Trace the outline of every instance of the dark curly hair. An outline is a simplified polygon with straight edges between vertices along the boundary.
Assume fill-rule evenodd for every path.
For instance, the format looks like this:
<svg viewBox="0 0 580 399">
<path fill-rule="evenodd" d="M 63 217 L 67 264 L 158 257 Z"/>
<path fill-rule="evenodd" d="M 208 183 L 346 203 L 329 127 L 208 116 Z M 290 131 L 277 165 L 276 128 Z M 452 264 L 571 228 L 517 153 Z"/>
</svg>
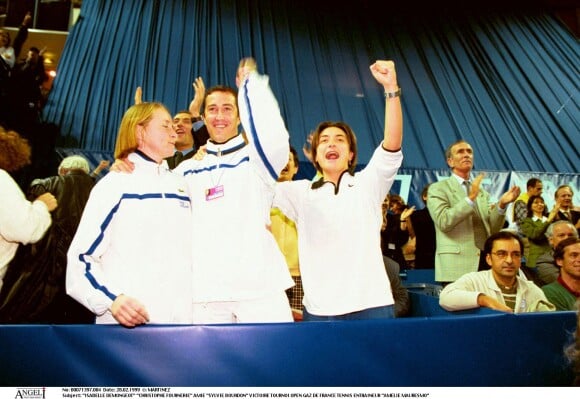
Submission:
<svg viewBox="0 0 580 399">
<path fill-rule="evenodd" d="M 27 140 L 23 138 L 16 132 L 11 130 L 7 131 L 0 125 L 0 168 L 10 172 L 16 171 L 26 165 L 30 164 L 31 149 Z"/>
</svg>

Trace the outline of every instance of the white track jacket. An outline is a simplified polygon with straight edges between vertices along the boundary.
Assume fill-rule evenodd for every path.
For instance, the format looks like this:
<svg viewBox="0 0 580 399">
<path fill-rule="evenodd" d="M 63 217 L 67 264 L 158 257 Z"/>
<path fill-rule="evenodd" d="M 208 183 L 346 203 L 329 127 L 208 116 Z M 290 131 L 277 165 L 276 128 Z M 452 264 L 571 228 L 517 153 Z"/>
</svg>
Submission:
<svg viewBox="0 0 580 399">
<path fill-rule="evenodd" d="M 294 285 L 283 257 L 272 234 L 267 228 L 270 223 L 270 211 L 274 188 L 278 175 L 288 162 L 289 152 L 288 134 L 275 99 L 269 87 L 267 77 L 253 72 L 239 91 L 238 100 L 240 114 L 248 145 L 241 134 L 223 144 L 207 143 L 207 154 L 202 161 L 188 159 L 179 165 L 176 171 L 184 175 L 191 195 L 192 204 L 193 260 L 193 289 L 194 301 L 199 303 L 256 299 L 278 293 Z"/>
<path fill-rule="evenodd" d="M 150 322 L 160 324 L 188 324 L 192 322 L 191 287 L 191 211 L 189 194 L 183 178 L 168 169 L 165 161 L 159 165 L 138 153 L 131 153 L 128 159 L 136 165 L 133 173 L 109 173 L 93 188 L 75 236 L 69 249 L 66 281 L 67 293 L 97 315 L 97 323 L 117 323 L 110 312 L 110 307 L 117 295 L 124 294 L 135 298 L 144 304 L 150 316 Z"/>
</svg>

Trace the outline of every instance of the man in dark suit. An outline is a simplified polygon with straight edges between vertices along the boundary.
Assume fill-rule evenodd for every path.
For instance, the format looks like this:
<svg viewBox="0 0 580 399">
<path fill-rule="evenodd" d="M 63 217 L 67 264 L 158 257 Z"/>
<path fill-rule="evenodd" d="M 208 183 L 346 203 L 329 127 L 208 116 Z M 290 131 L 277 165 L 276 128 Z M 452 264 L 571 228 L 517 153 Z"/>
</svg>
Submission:
<svg viewBox="0 0 580 399">
<path fill-rule="evenodd" d="M 435 256 L 436 242 L 435 227 L 432 219 L 427 207 L 428 190 L 430 185 L 428 184 L 422 189 L 422 199 L 425 204 L 425 208 L 415 211 L 413 206 L 409 215 L 405 218 L 401 217 L 401 229 L 408 229 L 410 237 L 415 237 L 416 242 L 415 247 L 415 269 L 434 269 L 435 265 Z"/>
<path fill-rule="evenodd" d="M 169 168 L 173 169 L 184 160 L 193 157 L 197 150 L 204 145 L 209 137 L 207 130 L 200 117 L 193 117 L 189 110 L 184 110 L 178 112 L 174 117 L 173 122 L 177 135 L 175 146 L 176 151 L 173 156 L 166 158 Z"/>
<path fill-rule="evenodd" d="M 572 223 L 580 234 L 580 212 L 573 209 L 572 203 L 573 195 L 573 191 L 570 185 L 560 185 L 555 192 L 555 200 L 558 205 L 559 203 L 559 211 L 556 217 L 555 216 L 555 221 L 562 220 L 568 221 Z"/>
<path fill-rule="evenodd" d="M 197 77 L 193 84 L 195 95 L 189 106 L 189 110 L 183 110 L 178 112 L 174 117 L 173 122 L 177 135 L 175 146 L 175 152 L 173 156 L 166 158 L 169 168 L 173 169 L 179 165 L 182 161 L 193 157 L 197 151 L 206 143 L 209 138 L 209 134 L 201 116 L 201 109 L 205 95 L 205 87 L 202 77 Z"/>
<path fill-rule="evenodd" d="M 490 235 L 499 231 L 504 226 L 506 207 L 520 195 L 520 188 L 515 186 L 502 195 L 497 204 L 491 203 L 490 194 L 479 187 L 485 175 L 481 174 L 472 179 L 471 172 L 473 165 L 473 150 L 470 144 L 463 140 L 459 140 L 448 147 L 446 151 L 447 162 L 452 172 L 452 177 L 432 184 L 428 190 L 427 207 L 435 225 L 436 237 L 435 280 L 444 283 L 452 282 L 467 273 L 477 271 L 480 263 L 480 253 L 483 249 L 485 241 Z"/>
</svg>

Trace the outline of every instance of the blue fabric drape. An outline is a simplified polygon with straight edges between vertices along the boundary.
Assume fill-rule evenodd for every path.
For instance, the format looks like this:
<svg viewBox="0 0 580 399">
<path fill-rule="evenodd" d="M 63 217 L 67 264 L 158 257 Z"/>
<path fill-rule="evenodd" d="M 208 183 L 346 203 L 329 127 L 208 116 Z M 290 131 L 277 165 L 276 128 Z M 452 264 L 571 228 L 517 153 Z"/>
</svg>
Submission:
<svg viewBox="0 0 580 399">
<path fill-rule="evenodd" d="M 192 81 L 202 75 L 207 87 L 217 84 L 233 85 L 238 59 L 251 55 L 257 59 L 260 69 L 268 74 L 289 129 L 293 146 L 301 148 L 309 132 L 322 120 L 344 120 L 354 128 L 359 140 L 359 162 L 365 164 L 382 138 L 384 101 L 382 91 L 370 74 L 368 66 L 377 59 L 393 59 L 396 63 L 404 110 L 404 168 L 445 168 L 444 147 L 461 137 L 474 145 L 477 169 L 574 173 L 578 171 L 580 52 L 577 40 L 550 14 L 533 6 L 515 9 L 477 6 L 467 9 L 430 8 L 418 13 L 415 6 L 386 7 L 384 3 L 362 0 L 348 7 L 323 1 L 285 0 L 122 1 L 84 0 L 80 17 L 69 36 L 43 118 L 60 126 L 63 145 L 88 150 L 113 151 L 118 124 L 125 110 L 132 104 L 135 87 L 143 86 L 143 100 L 164 102 L 172 113 L 187 107 L 193 95 Z"/>
</svg>

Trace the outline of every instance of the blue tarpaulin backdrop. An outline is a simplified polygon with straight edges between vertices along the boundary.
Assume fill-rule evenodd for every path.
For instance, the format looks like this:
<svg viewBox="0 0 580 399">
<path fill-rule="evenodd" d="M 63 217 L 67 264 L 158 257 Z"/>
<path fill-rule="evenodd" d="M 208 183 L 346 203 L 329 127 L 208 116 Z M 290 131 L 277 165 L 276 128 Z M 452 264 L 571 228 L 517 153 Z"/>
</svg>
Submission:
<svg viewBox="0 0 580 399">
<path fill-rule="evenodd" d="M 459 6 L 443 0 L 430 4 L 411 2 L 403 5 L 367 0 L 352 2 L 289 0 L 232 0 L 130 1 L 84 0 L 79 19 L 67 41 L 53 89 L 44 113 L 45 120 L 60 126 L 64 146 L 112 152 L 120 118 L 133 101 L 134 88 L 142 85 L 145 101 L 163 101 L 173 113 L 187 107 L 193 95 L 192 81 L 201 75 L 208 86 L 219 84 L 234 85 L 235 70 L 242 56 L 256 57 L 261 70 L 268 74 L 291 134 L 291 145 L 301 148 L 309 132 L 322 120 L 343 120 L 352 125 L 360 140 L 360 163 L 365 164 L 383 136 L 383 93 L 367 69 L 376 59 L 394 59 L 403 96 L 405 127 L 403 168 L 445 169 L 444 148 L 459 137 L 469 140 L 476 150 L 476 167 L 485 170 L 507 170 L 570 173 L 578 172 L 580 57 L 579 43 L 563 25 L 534 1 L 471 1 Z"/>
<path fill-rule="evenodd" d="M 480 314 L 446 314 L 437 304 L 437 298 L 419 294 L 422 314 L 433 316 L 374 321 L 328 322 L 305 322 L 290 324 L 201 326 L 150 326 L 128 329 L 118 326 L 0 326 L 0 386 L 151 386 L 246 387 L 250 386 L 293 387 L 383 387 L 387 386 L 412 387 L 570 386 L 573 379 L 572 369 L 562 353 L 575 327 L 575 312 L 554 312 L 515 315 L 490 311 Z M 414 308 L 420 302 L 412 297 Z"/>
</svg>

